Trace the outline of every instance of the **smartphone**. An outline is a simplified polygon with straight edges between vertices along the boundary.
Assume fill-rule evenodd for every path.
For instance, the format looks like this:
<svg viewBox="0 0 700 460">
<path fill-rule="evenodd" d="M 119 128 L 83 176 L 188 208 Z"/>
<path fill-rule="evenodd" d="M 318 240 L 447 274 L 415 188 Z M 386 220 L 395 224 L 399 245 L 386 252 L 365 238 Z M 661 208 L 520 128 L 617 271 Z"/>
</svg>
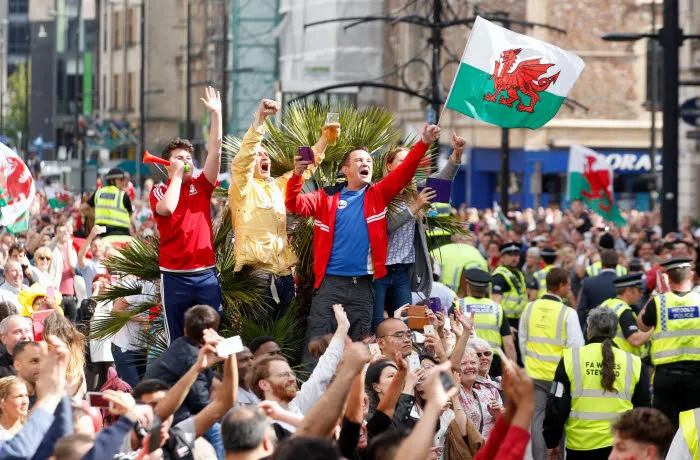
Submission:
<svg viewBox="0 0 700 460">
<path fill-rule="evenodd" d="M 86 399 L 91 407 L 102 408 L 109 408 L 111 404 L 108 400 L 104 398 L 104 394 L 100 392 L 88 392 L 86 395 Z"/>
<path fill-rule="evenodd" d="M 302 158 L 302 160 L 311 162 L 315 165 L 316 164 L 315 160 L 315 156 L 313 151 L 311 147 L 305 146 L 300 146 L 302 147 L 298 147 L 298 152 L 299 154 Z"/>
<path fill-rule="evenodd" d="M 107 230 L 105 226 L 97 225 L 95 225 L 96 230 L 96 234 L 99 235 L 105 233 L 106 231 Z"/>
<path fill-rule="evenodd" d="M 451 375 L 447 372 L 443 371 L 441 371 L 439 375 L 441 383 L 443 387 L 444 391 L 448 392 L 447 391 L 455 387 L 455 385 Z"/>
<path fill-rule="evenodd" d="M 153 452 L 160 448 L 161 442 L 161 425 L 162 423 L 160 417 L 154 413 L 153 417 L 153 421 L 151 427 L 149 431 L 150 435 L 148 450 L 149 453 Z"/>
<path fill-rule="evenodd" d="M 434 312 L 441 312 L 443 311 L 441 303 L 441 299 L 438 297 L 430 297 L 427 301 L 427 306 Z"/>
<path fill-rule="evenodd" d="M 437 336 L 434 326 L 431 324 L 424 326 L 424 333 L 427 337 L 427 335 Z"/>
<path fill-rule="evenodd" d="M 372 357 L 372 359 L 377 359 L 380 355 L 381 357 L 381 351 L 379 345 L 375 343 L 371 343 L 370 345 L 369 343 L 369 350 Z"/>
<path fill-rule="evenodd" d="M 408 356 L 409 362 L 409 367 L 412 372 L 417 370 L 421 368 L 420 359 L 418 355 L 416 354 L 412 354 Z"/>
<path fill-rule="evenodd" d="M 243 351 L 243 345 L 240 336 L 236 336 L 225 339 L 216 346 L 217 355 L 220 357 L 225 358 L 233 354 Z"/>
</svg>

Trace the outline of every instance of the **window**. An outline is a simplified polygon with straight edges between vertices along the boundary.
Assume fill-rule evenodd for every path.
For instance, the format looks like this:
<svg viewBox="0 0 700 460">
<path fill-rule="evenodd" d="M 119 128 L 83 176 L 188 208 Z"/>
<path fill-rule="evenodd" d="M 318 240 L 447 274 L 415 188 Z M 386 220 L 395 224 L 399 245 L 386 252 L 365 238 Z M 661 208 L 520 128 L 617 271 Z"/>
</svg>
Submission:
<svg viewBox="0 0 700 460">
<path fill-rule="evenodd" d="M 120 107 L 119 90 L 119 75 L 112 75 L 112 86 L 111 90 L 112 98 L 110 106 L 112 111 L 118 111 Z"/>
<path fill-rule="evenodd" d="M 121 12 L 112 12 L 112 48 L 115 49 L 121 48 L 122 44 L 121 27 Z"/>
<path fill-rule="evenodd" d="M 29 50 L 29 43 L 30 31 L 28 23 L 20 23 L 10 22 L 8 25 L 7 35 L 8 45 L 8 54 L 27 54 Z"/>
<path fill-rule="evenodd" d="M 134 99 L 135 79 L 135 72 L 130 72 L 127 76 L 127 84 L 126 88 L 127 102 L 127 111 L 135 111 Z"/>
<path fill-rule="evenodd" d="M 126 41 L 127 45 L 136 43 L 136 8 L 129 8 L 127 12 L 126 27 L 127 28 L 126 33 Z"/>
<path fill-rule="evenodd" d="M 29 0 L 9 0 L 8 9 L 9 14 L 24 14 L 24 15 L 28 14 L 28 8 Z"/>
</svg>

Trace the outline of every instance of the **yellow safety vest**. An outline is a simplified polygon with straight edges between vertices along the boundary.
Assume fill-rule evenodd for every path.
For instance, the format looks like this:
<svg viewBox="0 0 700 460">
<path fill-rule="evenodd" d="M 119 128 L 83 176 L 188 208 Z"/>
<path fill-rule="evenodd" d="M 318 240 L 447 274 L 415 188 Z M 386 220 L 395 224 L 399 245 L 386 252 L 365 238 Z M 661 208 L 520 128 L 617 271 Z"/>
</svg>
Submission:
<svg viewBox="0 0 700 460">
<path fill-rule="evenodd" d="M 524 317 L 523 321 L 527 326 L 526 336 L 527 347 L 524 353 L 525 357 L 525 368 L 530 378 L 548 381 L 553 381 L 556 369 L 561 357 L 562 351 L 566 349 L 567 330 L 566 325 L 567 317 L 573 310 L 560 302 L 547 299 L 539 299 L 527 305 L 523 313 Z"/>
<path fill-rule="evenodd" d="M 679 413 L 679 419 L 680 427 L 683 433 L 685 440 L 690 452 L 695 460 L 699 460 L 698 437 L 698 433 L 697 429 L 700 415 L 700 409 L 694 409 Z"/>
<path fill-rule="evenodd" d="M 549 265 L 538 271 L 533 274 L 538 284 L 537 298 L 541 298 L 547 292 L 546 285 L 546 275 L 550 272 L 554 265 Z"/>
<path fill-rule="evenodd" d="M 625 351 L 641 357 L 643 351 L 643 347 L 633 347 L 625 338 L 619 321 L 621 316 L 626 310 L 631 310 L 636 320 L 636 315 L 630 306 L 624 301 L 617 298 L 605 300 L 600 306 L 608 307 L 614 310 L 618 317 L 618 328 L 616 336 L 613 340 L 616 345 L 621 349 Z"/>
<path fill-rule="evenodd" d="M 571 385 L 571 409 L 565 425 L 566 447 L 573 450 L 585 451 L 612 446 L 613 438 L 611 431 L 611 422 L 620 414 L 632 409 L 632 397 L 641 374 L 641 358 L 613 347 L 616 380 L 613 385 L 614 392 L 605 391 L 601 384 L 601 372 L 603 359 L 601 343 L 593 343 L 580 348 L 566 349 L 563 354 L 564 366 Z"/>
<path fill-rule="evenodd" d="M 658 365 L 683 361 L 700 361 L 700 293 L 690 292 L 681 297 L 672 292 L 655 296 L 654 303 L 657 314 L 657 322 L 651 342 L 651 356 L 653 365 Z"/>
<path fill-rule="evenodd" d="M 503 342 L 500 330 L 504 319 L 504 315 L 502 307 L 491 299 L 487 298 L 476 298 L 467 296 L 459 302 L 461 309 L 464 313 L 474 312 L 474 327 L 477 337 L 481 338 L 487 341 L 494 347 L 502 347 Z"/>
<path fill-rule="evenodd" d="M 599 261 L 591 265 L 586 268 L 586 276 L 591 277 L 599 275 L 602 269 L 602 263 Z M 626 275 L 628 272 L 626 268 L 619 264 L 616 267 L 616 272 L 618 277 Z"/>
<path fill-rule="evenodd" d="M 95 207 L 95 224 L 107 226 L 129 228 L 131 223 L 129 213 L 123 203 L 124 192 L 113 185 L 102 188 L 96 191 L 94 199 Z"/>
<path fill-rule="evenodd" d="M 442 203 L 435 203 L 430 206 L 429 216 L 452 216 L 452 208 L 450 204 Z M 443 236 L 447 236 L 451 234 L 449 232 L 440 228 L 431 228 L 425 231 L 428 237 Z"/>
<path fill-rule="evenodd" d="M 441 282 L 456 292 L 459 290 L 463 270 L 470 268 L 478 268 L 488 272 L 488 263 L 476 247 L 462 243 L 451 243 L 432 250 L 431 254 L 441 267 Z"/>
<path fill-rule="evenodd" d="M 518 270 L 514 273 L 504 266 L 499 266 L 492 272 L 492 276 L 499 274 L 504 277 L 508 286 L 508 291 L 502 293 L 501 305 L 505 313 L 508 318 L 519 319 L 528 301 L 525 279 L 523 274 Z"/>
</svg>

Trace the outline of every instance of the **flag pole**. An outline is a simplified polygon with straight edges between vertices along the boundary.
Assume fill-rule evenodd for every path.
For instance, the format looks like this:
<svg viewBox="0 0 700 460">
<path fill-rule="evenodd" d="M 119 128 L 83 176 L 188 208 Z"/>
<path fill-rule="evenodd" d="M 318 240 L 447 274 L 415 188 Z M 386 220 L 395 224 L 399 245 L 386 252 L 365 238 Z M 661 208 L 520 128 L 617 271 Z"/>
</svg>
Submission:
<svg viewBox="0 0 700 460">
<path fill-rule="evenodd" d="M 438 126 L 440 125 L 440 121 L 445 110 L 446 106 L 446 104 L 443 104 L 442 108 L 440 112 L 440 114 L 437 120 L 436 125 Z"/>
</svg>

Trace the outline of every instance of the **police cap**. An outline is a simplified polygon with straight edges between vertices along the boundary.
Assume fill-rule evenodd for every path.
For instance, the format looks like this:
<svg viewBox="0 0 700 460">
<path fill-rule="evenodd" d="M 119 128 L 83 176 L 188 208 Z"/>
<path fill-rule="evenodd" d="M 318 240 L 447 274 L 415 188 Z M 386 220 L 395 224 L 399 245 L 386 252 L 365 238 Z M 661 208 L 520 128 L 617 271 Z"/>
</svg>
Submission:
<svg viewBox="0 0 700 460">
<path fill-rule="evenodd" d="M 509 253 L 520 253 L 521 251 L 521 244 L 520 244 L 516 242 L 509 242 L 504 244 L 503 244 L 499 247 L 499 251 L 501 255 Z"/>
<path fill-rule="evenodd" d="M 616 288 L 633 287 L 641 287 L 642 280 L 643 274 L 641 273 L 636 273 L 617 277 L 613 282 Z"/>
<path fill-rule="evenodd" d="M 692 258 L 686 258 L 681 257 L 677 258 L 673 258 L 666 261 L 660 263 L 660 266 L 666 271 L 682 268 L 687 268 L 691 267 L 692 262 Z"/>
<path fill-rule="evenodd" d="M 469 284 L 475 287 L 487 287 L 492 279 L 491 275 L 487 272 L 477 268 L 470 268 L 463 271 L 466 279 Z"/>
</svg>

